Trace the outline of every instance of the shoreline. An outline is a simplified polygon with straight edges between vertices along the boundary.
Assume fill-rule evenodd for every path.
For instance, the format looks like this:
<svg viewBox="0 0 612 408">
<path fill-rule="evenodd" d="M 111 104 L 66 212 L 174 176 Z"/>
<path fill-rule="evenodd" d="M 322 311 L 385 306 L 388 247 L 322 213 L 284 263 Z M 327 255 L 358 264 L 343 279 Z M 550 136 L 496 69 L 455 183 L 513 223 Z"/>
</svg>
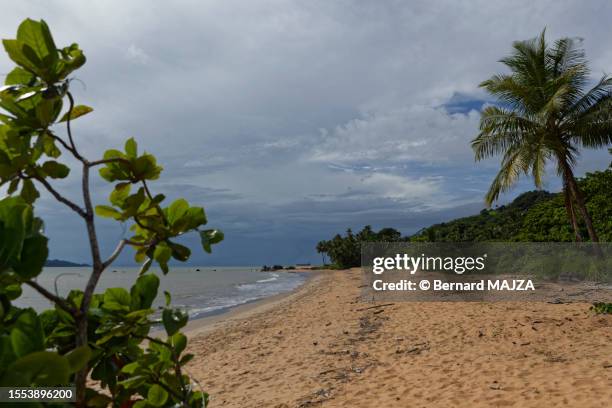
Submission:
<svg viewBox="0 0 612 408">
<path fill-rule="evenodd" d="M 297 287 L 290 291 L 251 301 L 241 304 L 222 309 L 217 313 L 211 315 L 193 318 L 190 318 L 187 324 L 183 330 L 184 335 L 191 337 L 212 331 L 218 329 L 223 325 L 232 321 L 237 320 L 244 319 L 255 314 L 262 313 L 277 306 L 285 301 L 290 301 L 292 297 L 296 296 L 306 289 L 308 286 L 316 283 L 318 277 L 326 270 L 293 270 L 290 272 L 285 272 L 281 271 L 281 273 L 304 273 L 306 276 L 306 280 Z M 151 333 L 155 335 L 165 334 L 164 329 L 161 327 Z"/>
</svg>

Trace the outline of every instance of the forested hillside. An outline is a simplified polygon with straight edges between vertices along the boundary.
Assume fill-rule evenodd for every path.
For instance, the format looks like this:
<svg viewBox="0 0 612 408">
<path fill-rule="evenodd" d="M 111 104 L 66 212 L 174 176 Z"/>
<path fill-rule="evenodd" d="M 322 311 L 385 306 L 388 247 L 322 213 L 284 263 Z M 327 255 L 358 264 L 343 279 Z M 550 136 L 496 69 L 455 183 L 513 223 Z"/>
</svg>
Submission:
<svg viewBox="0 0 612 408">
<path fill-rule="evenodd" d="M 531 242 L 554 241 L 572 241 L 574 237 L 568 219 L 562 194 L 553 194 L 543 191 L 531 191 L 520 195 L 509 204 L 492 209 L 483 209 L 480 214 L 430 226 L 409 238 L 413 241 L 446 242 L 493 241 L 526 241 Z M 577 182 L 585 196 L 587 207 L 593 219 L 594 226 L 602 242 L 612 242 L 612 169 L 588 174 Z M 583 236 L 588 236 L 582 224 Z"/>
</svg>

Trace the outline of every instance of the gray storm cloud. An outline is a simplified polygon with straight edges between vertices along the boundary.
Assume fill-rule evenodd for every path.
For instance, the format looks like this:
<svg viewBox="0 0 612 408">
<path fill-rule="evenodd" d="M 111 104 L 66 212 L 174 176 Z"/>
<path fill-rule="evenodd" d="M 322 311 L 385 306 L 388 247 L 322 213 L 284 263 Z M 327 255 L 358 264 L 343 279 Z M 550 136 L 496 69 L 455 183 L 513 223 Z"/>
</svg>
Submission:
<svg viewBox="0 0 612 408">
<path fill-rule="evenodd" d="M 546 26 L 548 37 L 581 36 L 595 77 L 612 68 L 608 28 L 612 5 L 609 1 L 469 1 L 362 2 L 358 1 L 137 1 L 20 1 L 4 6 L 0 19 L 1 38 L 13 37 L 19 22 L 26 17 L 46 19 L 60 45 L 78 41 L 89 60 L 72 85 L 79 102 L 95 107 L 95 113 L 74 123 L 79 142 L 88 156 L 100 156 L 106 148 L 118 147 L 127 137 L 134 136 L 142 147 L 158 156 L 166 171 L 156 188 L 172 197 L 182 196 L 206 207 L 212 224 L 226 230 L 227 240 L 215 255 L 194 257 L 194 261 L 215 264 L 315 261 L 313 247 L 318 240 L 352 225 L 396 226 L 409 232 L 436 221 L 478 210 L 496 162 L 474 165 L 468 143 L 477 130 L 478 114 L 470 102 L 487 100 L 477 83 L 504 69 L 497 61 L 509 51 L 512 41 L 534 37 Z M 80 223 L 45 196 L 37 209 L 47 220 L 47 230 L 52 239 L 52 256 L 82 261 L 88 258 Z M 605 153 L 586 153 L 578 172 L 602 168 L 610 161 Z M 121 228 L 102 222 L 100 226 L 107 251 L 122 234 Z M 60 186 L 77 199 L 76 173 Z M 98 203 L 104 200 L 110 188 L 96 181 Z M 0 72 L 7 73 L 10 66 L 7 57 L 0 58 Z M 446 109 L 458 94 L 462 102 Z M 549 188 L 558 186 L 552 177 Z"/>
</svg>

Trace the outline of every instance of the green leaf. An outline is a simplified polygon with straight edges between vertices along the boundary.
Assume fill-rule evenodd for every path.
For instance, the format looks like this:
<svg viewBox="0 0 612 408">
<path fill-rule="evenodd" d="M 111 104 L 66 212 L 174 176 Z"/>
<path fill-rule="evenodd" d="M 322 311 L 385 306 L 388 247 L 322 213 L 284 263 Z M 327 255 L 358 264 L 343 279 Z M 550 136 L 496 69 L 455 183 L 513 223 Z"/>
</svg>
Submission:
<svg viewBox="0 0 612 408">
<path fill-rule="evenodd" d="M 34 51 L 35 54 L 42 63 L 44 63 L 43 67 L 50 67 L 59 58 L 58 53 L 49 29 L 45 22 L 43 21 L 38 22 L 30 19 L 25 19 L 20 25 L 17 32 L 17 40 L 20 41 Z"/>
<path fill-rule="evenodd" d="M 118 220 L 122 218 L 122 213 L 110 206 L 102 205 L 97 205 L 95 208 L 95 212 L 97 216 L 108 218 L 113 218 Z"/>
<path fill-rule="evenodd" d="M 209 394 L 206 393 L 201 391 L 196 391 L 191 394 L 189 401 L 191 407 L 207 407 L 209 402 Z"/>
<path fill-rule="evenodd" d="M 37 276 L 41 273 L 48 256 L 48 239 L 41 235 L 35 235 L 24 239 L 20 259 L 13 264 L 13 269 L 22 279 L 29 279 Z"/>
<path fill-rule="evenodd" d="M 187 324 L 188 320 L 188 315 L 184 312 L 179 309 L 175 309 L 165 308 L 162 313 L 162 322 L 167 333 L 169 337 L 176 333 L 183 327 Z"/>
<path fill-rule="evenodd" d="M 29 85 L 35 80 L 35 76 L 31 73 L 20 67 L 16 67 L 6 76 L 5 83 L 7 85 Z"/>
<path fill-rule="evenodd" d="M 137 144 L 134 138 L 130 138 L 126 141 L 125 145 L 125 149 L 126 155 L 130 158 L 136 158 L 137 156 Z"/>
<path fill-rule="evenodd" d="M 129 310 L 131 302 L 131 297 L 127 290 L 123 288 L 108 288 L 104 293 L 104 302 L 103 307 L 110 310 Z"/>
<path fill-rule="evenodd" d="M 188 248 L 182 245 L 172 242 L 168 241 L 168 246 L 171 248 L 172 252 L 172 257 L 182 262 L 184 262 L 188 260 L 190 256 L 191 252 L 192 251 Z"/>
<path fill-rule="evenodd" d="M 21 179 L 17 178 L 11 181 L 7 190 L 7 194 L 10 195 L 12 195 L 18 188 L 18 187 L 20 180 Z"/>
<path fill-rule="evenodd" d="M 123 183 L 118 183 L 114 189 L 111 193 L 109 197 L 109 201 L 115 206 L 122 207 L 125 201 L 129 195 L 131 190 L 131 183 L 127 182 Z"/>
<path fill-rule="evenodd" d="M 144 188 L 139 188 L 137 192 L 127 197 L 122 208 L 131 216 L 135 215 L 140 207 L 146 199 Z"/>
<path fill-rule="evenodd" d="M 164 291 L 165 303 L 165 304 L 167 307 L 170 306 L 171 302 L 171 295 L 168 291 Z"/>
<path fill-rule="evenodd" d="M 176 333 L 171 337 L 171 341 L 177 355 L 180 355 L 185 349 L 187 345 L 187 337 L 183 334 L 179 332 L 180 333 Z"/>
<path fill-rule="evenodd" d="M 0 373 L 4 367 L 8 367 L 10 363 L 16 360 L 17 357 L 14 354 L 9 336 L 0 336 Z"/>
<path fill-rule="evenodd" d="M 146 309 L 150 308 L 155 298 L 156 298 L 160 282 L 159 278 L 153 274 L 146 274 L 138 277 L 130 292 L 131 296 L 131 310 Z"/>
<path fill-rule="evenodd" d="M 96 365 L 91 372 L 91 379 L 100 381 L 103 388 L 107 384 L 114 386 L 117 382 L 117 374 L 119 369 L 112 359 L 112 357 L 103 357 Z"/>
<path fill-rule="evenodd" d="M 134 374 L 139 367 L 140 367 L 140 363 L 137 361 L 127 364 L 121 368 L 121 372 L 123 373 L 130 374 Z"/>
<path fill-rule="evenodd" d="M 72 43 L 69 47 L 62 48 L 61 52 L 63 59 L 62 61 L 63 65 L 59 71 L 59 78 L 62 79 L 66 78 L 69 74 L 83 65 L 86 61 L 85 56 L 76 43 Z"/>
<path fill-rule="evenodd" d="M 91 349 L 87 346 L 83 346 L 76 348 L 69 352 L 65 356 L 69 364 L 70 370 L 73 373 L 78 371 L 87 365 L 91 357 Z"/>
<path fill-rule="evenodd" d="M 21 41 L 9 39 L 2 40 L 4 48 L 9 56 L 14 62 L 27 70 L 31 72 L 36 72 L 39 68 L 28 59 L 24 54 L 23 49 L 24 45 Z"/>
<path fill-rule="evenodd" d="M 184 217 L 186 219 L 185 228 L 187 230 L 195 229 L 202 225 L 204 225 L 208 222 L 203 208 L 201 207 L 190 207 L 187 211 Z"/>
<path fill-rule="evenodd" d="M 69 167 L 61 163 L 54 161 L 46 161 L 42 166 L 42 170 L 50 177 L 56 179 L 60 179 L 65 178 L 69 175 L 70 169 Z"/>
<path fill-rule="evenodd" d="M 163 406 L 166 402 L 168 398 L 168 393 L 159 385 L 155 384 L 149 388 L 147 395 L 147 402 L 154 406 L 158 407 Z"/>
<path fill-rule="evenodd" d="M 78 289 L 71 289 L 67 297 L 67 300 L 71 303 L 77 308 L 81 307 L 84 296 L 84 292 Z M 100 296 L 102 295 L 98 295 L 96 296 Z"/>
<path fill-rule="evenodd" d="M 189 353 L 182 356 L 179 362 L 181 366 L 185 365 L 188 363 L 195 357 L 194 354 Z"/>
<path fill-rule="evenodd" d="M 202 247 L 207 253 L 211 253 L 211 246 L 220 242 L 224 239 L 224 233 L 219 230 L 213 229 L 209 229 L 211 230 L 206 230 L 200 231 L 200 235 Z"/>
<path fill-rule="evenodd" d="M 15 283 L 15 284 L 6 285 L 5 287 L 0 287 L 0 293 L 4 293 L 7 297 L 10 300 L 14 300 L 18 298 L 22 293 L 22 289 L 20 284 Z"/>
<path fill-rule="evenodd" d="M 11 265 L 16 260 L 18 260 L 21 254 L 26 233 L 27 226 L 32 223 L 32 211 L 30 206 L 20 197 L 8 197 L 0 200 L 0 272 L 4 268 Z"/>
<path fill-rule="evenodd" d="M 168 266 L 167 264 L 170 259 L 172 255 L 172 251 L 170 247 L 166 243 L 162 242 L 156 246 L 153 254 L 153 258 L 158 262 L 164 274 L 168 274 Z"/>
<path fill-rule="evenodd" d="M 57 97 L 53 98 L 44 98 L 37 102 L 35 106 L 35 116 L 39 123 L 39 127 L 46 127 L 51 125 L 57 118 L 60 112 L 62 107 L 62 103 L 61 98 Z"/>
<path fill-rule="evenodd" d="M 105 167 L 102 167 L 99 171 L 100 176 L 106 180 L 110 182 L 118 180 L 131 180 L 132 178 L 129 165 L 121 162 L 113 162 L 111 163 L 107 163 Z M 127 159 L 125 155 L 121 152 L 115 149 L 110 149 L 105 152 L 103 158 L 104 160 L 121 158 L 122 159 Z"/>
<path fill-rule="evenodd" d="M 74 106 L 71 112 L 66 112 L 59 121 L 58 123 L 66 122 L 69 117 L 71 121 L 87 114 L 93 111 L 93 108 L 90 107 L 85 105 L 77 105 L 75 106 Z"/>
<path fill-rule="evenodd" d="M 188 202 L 184 199 L 178 199 L 173 202 L 167 209 L 167 218 L 170 224 L 173 225 L 179 221 L 185 214 L 189 210 L 189 206 Z"/>
<path fill-rule="evenodd" d="M 145 154 L 133 160 L 132 165 L 133 173 L 136 178 L 140 180 L 144 179 L 149 180 L 153 180 L 158 179 L 162 169 L 162 166 L 158 166 L 156 160 L 154 156 L 149 154 Z"/>
<path fill-rule="evenodd" d="M 33 183 L 30 179 L 25 179 L 22 183 L 22 189 L 20 195 L 26 203 L 31 204 L 35 202 L 40 195 L 35 187 Z"/>
<path fill-rule="evenodd" d="M 129 377 L 126 379 L 119 382 L 117 383 L 128 389 L 135 389 L 147 383 L 147 377 L 140 375 L 136 375 L 138 376 L 133 376 Z"/>
<path fill-rule="evenodd" d="M 53 138 L 47 133 L 43 133 L 37 138 L 36 145 L 40 147 L 45 154 L 46 155 L 53 158 L 57 158 L 61 155 L 61 151 L 57 147 Z"/>
<path fill-rule="evenodd" d="M 42 386 L 50 386 L 63 385 L 69 383 L 70 368 L 67 359 L 54 352 L 46 351 L 39 351 L 27 355 L 19 359 L 9 366 L 5 375 L 0 381 L 4 386 L 27 386 L 31 385 Z M 24 379 L 27 383 L 15 384 L 10 377 L 15 377 L 20 379 Z"/>
<path fill-rule="evenodd" d="M 34 352 L 44 350 L 44 334 L 41 323 L 35 312 L 31 308 L 22 313 L 18 318 L 10 334 L 11 338 L 12 347 L 17 357 L 21 357 Z"/>
</svg>

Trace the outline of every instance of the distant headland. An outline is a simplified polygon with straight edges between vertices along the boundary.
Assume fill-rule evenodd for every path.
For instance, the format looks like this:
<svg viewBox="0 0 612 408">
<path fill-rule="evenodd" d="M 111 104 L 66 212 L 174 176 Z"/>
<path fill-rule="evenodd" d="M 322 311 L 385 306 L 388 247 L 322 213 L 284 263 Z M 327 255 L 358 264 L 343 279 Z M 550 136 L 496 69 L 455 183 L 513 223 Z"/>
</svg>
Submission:
<svg viewBox="0 0 612 408">
<path fill-rule="evenodd" d="M 76 263 L 64 260 L 56 259 L 48 259 L 45 263 L 46 268 L 47 267 L 84 267 L 89 266 L 88 264 L 84 264 Z"/>
</svg>

